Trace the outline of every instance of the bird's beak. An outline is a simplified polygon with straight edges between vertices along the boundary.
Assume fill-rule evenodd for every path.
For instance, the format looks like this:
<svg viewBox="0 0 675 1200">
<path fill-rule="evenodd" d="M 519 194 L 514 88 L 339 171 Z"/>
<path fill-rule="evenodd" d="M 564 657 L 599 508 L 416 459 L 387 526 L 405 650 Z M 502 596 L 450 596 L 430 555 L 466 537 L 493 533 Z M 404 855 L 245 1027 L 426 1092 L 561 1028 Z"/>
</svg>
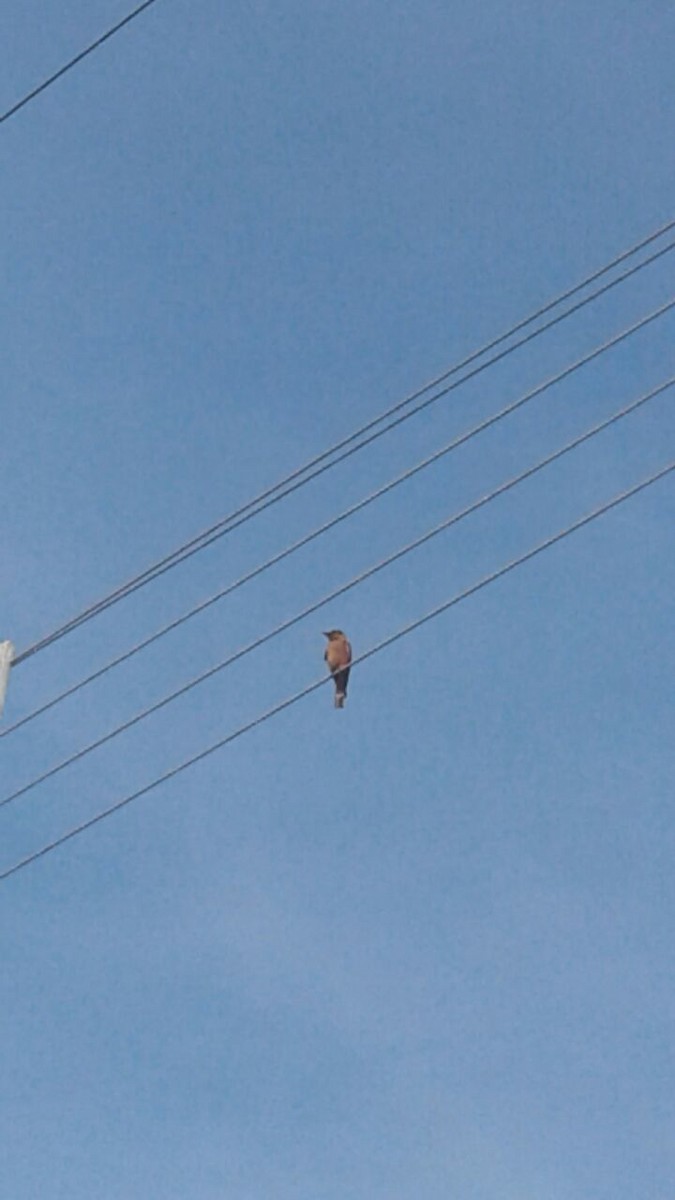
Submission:
<svg viewBox="0 0 675 1200">
<path fill-rule="evenodd" d="M 323 631 L 323 636 L 328 637 L 329 637 L 329 633 L 325 631 Z"/>
</svg>

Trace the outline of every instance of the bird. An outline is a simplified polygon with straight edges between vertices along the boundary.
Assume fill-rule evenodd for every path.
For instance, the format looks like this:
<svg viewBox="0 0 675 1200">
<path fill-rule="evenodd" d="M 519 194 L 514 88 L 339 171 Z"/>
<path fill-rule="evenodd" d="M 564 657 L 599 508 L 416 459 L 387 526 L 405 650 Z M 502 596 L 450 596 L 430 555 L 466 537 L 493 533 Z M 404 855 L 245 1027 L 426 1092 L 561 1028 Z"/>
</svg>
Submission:
<svg viewBox="0 0 675 1200">
<path fill-rule="evenodd" d="M 352 651 L 350 643 L 345 634 L 340 630 L 324 631 L 324 636 L 329 640 L 325 649 L 324 658 L 335 682 L 335 708 L 343 708 L 347 692 L 347 686 L 352 658 Z"/>
</svg>

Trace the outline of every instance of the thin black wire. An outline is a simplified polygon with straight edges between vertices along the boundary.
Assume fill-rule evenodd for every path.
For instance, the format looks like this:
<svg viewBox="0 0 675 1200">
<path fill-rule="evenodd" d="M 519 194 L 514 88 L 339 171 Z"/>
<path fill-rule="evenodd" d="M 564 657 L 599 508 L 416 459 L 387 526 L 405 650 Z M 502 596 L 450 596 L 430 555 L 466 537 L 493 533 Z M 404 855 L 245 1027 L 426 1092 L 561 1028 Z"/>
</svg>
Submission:
<svg viewBox="0 0 675 1200">
<path fill-rule="evenodd" d="M 671 243 L 515 343 L 476 367 L 465 376 L 424 401 L 410 412 L 400 416 L 356 445 L 352 444 L 369 431 L 403 409 L 437 385 L 465 368 L 606 273 L 675 226 L 674 219 L 570 289 L 548 303 L 472 354 L 314 458 L 142 572 L 15 656 L 13 666 L 18 665 L 185 560 L 346 459 L 388 432 L 543 333 L 672 250 L 675 243 Z"/>
<path fill-rule="evenodd" d="M 0 115 L 0 124 L 6 121 L 56 82 L 84 59 L 136 18 L 145 10 L 152 6 L 157 0 L 146 0 L 140 5 L 93 42 L 53 74 L 24 96 L 7 110 Z"/>
<path fill-rule="evenodd" d="M 662 479 L 675 469 L 674 461 L 637 484 L 621 493 L 531 549 L 452 597 L 417 619 L 387 637 L 354 659 L 352 666 L 360 665 L 458 604 L 527 562 Z M 295 704 L 329 682 L 331 676 L 324 676 L 274 706 L 190 758 L 172 768 L 159 777 L 56 838 L 0 873 L 0 883 L 6 880 L 34 862 L 150 792 Z"/>
<path fill-rule="evenodd" d="M 262 563 L 113 659 L 30 712 L 0 732 L 0 739 L 13 733 L 75 694 L 202 612 L 336 526 L 365 508 L 497 421 L 514 409 L 512 405 L 476 426 L 373 492 Z M 544 383 L 542 389 L 536 389 L 517 401 L 516 408 L 564 377 L 568 369 Z M 599 353 L 616 343 L 612 341 L 600 347 Z M 626 336 L 635 331 L 637 325 L 627 332 Z M 589 359 L 583 358 L 578 365 L 583 365 Z"/>
<path fill-rule="evenodd" d="M 63 760 L 1 800 L 0 809 L 24 795 L 166 706 L 178 698 L 297 624 L 326 604 L 349 591 L 481 508 L 636 410 L 675 384 L 675 377 L 666 381 L 613 414 L 550 455 L 465 508 L 447 518 L 439 524 L 329 593 L 203 673 L 78 751 Z"/>
</svg>

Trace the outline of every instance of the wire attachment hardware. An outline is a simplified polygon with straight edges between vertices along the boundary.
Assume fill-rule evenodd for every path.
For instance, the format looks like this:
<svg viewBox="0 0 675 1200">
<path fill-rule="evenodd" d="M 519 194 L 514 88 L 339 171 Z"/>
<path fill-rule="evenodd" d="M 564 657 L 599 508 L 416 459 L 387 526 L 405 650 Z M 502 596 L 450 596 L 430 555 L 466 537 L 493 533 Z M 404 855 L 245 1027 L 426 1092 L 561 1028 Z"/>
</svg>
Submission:
<svg viewBox="0 0 675 1200">
<path fill-rule="evenodd" d="M 13 660 L 14 652 L 13 644 L 8 639 L 0 643 L 0 716 L 2 715 L 8 684 L 11 664 Z"/>
</svg>

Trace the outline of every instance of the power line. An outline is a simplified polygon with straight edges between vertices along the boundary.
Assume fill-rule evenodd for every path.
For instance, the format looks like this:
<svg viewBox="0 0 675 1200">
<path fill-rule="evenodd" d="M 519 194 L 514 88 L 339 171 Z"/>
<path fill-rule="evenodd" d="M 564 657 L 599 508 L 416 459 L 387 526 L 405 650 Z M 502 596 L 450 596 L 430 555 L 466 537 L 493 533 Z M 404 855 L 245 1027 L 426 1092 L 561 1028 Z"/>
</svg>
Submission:
<svg viewBox="0 0 675 1200">
<path fill-rule="evenodd" d="M 330 593 L 313 602 L 304 609 L 179 688 L 49 769 L 0 801 L 0 809 L 24 795 L 166 706 L 178 698 L 297 624 L 326 604 L 356 587 L 380 571 L 404 557 L 439 534 L 524 481 L 639 408 L 675 384 L 673 377 L 627 405 L 542 460 L 457 513 L 452 515 L 408 544 L 362 572 Z"/>
<path fill-rule="evenodd" d="M 178 775 L 284 711 L 329 682 L 331 676 L 324 676 L 254 718 L 192 757 L 179 764 L 144 786 L 79 824 L 12 865 L 0 874 L 0 882 L 4 881 L 39 859 Z M 614 497 L 609 501 L 490 574 L 387 637 L 354 659 L 352 666 L 360 665 L 487 586 L 496 581 L 663 478 L 675 469 L 675 460 L 637 484 Z"/>
<path fill-rule="evenodd" d="M 152 6 L 157 0 L 146 0 L 140 5 L 93 42 L 53 74 L 33 89 L 0 115 L 0 124 L 6 121 L 56 82 L 83 60 L 135 19 L 145 10 Z"/>
<path fill-rule="evenodd" d="M 674 248 L 675 243 L 670 243 L 650 257 L 627 271 L 514 344 L 475 368 L 465 376 L 394 420 L 356 445 L 350 445 L 364 433 L 417 399 L 438 383 L 461 370 L 559 302 L 560 297 L 497 339 L 473 354 L 318 456 L 236 510 L 130 580 L 15 657 L 15 666 L 94 617 L 246 522 L 422 411 L 481 372 L 523 346 Z M 324 461 L 346 446 L 351 446 L 329 462 Z M 586 280 L 570 291 L 581 290 L 590 280 Z M 609 270 L 609 266 L 589 278 L 595 278 Z M 311 470 L 307 478 L 301 477 Z"/>
<path fill-rule="evenodd" d="M 246 522 L 376 440 L 551 328 L 675 248 L 675 242 L 669 244 L 530 333 L 477 366 L 461 378 L 425 400 L 407 413 L 401 411 L 440 383 L 461 371 L 571 296 L 575 294 L 675 226 L 675 221 L 671 221 L 605 266 L 519 322 L 513 327 L 349 435 L 289 474 L 242 506 L 82 611 L 73 618 L 15 656 L 13 666 L 18 665 L 139 589 Z M 354 442 L 396 413 L 401 414 L 381 429 L 371 433 L 355 446 Z"/>
<path fill-rule="evenodd" d="M 36 708 L 0 732 L 0 738 L 7 736 L 43 714 L 184 624 L 191 619 L 266 571 L 394 489 L 506 416 L 595 357 L 643 326 L 639 323 L 576 362 L 515 402 L 448 443 L 432 454 L 337 515 L 212 595 L 57 695 Z M 672 303 L 646 318 L 646 323 L 662 315 Z"/>
</svg>

